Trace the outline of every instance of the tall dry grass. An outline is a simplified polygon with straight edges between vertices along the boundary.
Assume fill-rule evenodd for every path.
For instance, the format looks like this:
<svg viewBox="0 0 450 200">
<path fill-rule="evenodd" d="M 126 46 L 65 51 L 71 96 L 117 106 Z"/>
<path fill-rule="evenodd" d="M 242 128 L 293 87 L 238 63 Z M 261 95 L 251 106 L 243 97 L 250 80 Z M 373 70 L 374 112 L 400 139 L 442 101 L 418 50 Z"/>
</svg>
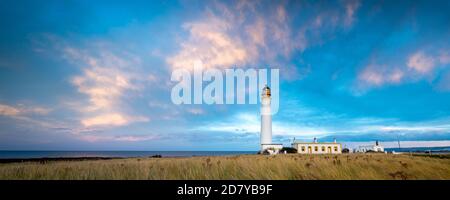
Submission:
<svg viewBox="0 0 450 200">
<path fill-rule="evenodd" d="M 138 158 L 90 161 L 58 161 L 43 163 L 32 162 L 20 163 L 0 164 L 0 179 L 272 179 L 298 179 L 302 180 L 321 179 L 441 179 L 450 179 L 450 159 L 444 159 L 403 155 L 360 154 L 326 155 L 278 155 L 274 156 L 250 155 L 219 157 L 167 158 Z"/>
</svg>

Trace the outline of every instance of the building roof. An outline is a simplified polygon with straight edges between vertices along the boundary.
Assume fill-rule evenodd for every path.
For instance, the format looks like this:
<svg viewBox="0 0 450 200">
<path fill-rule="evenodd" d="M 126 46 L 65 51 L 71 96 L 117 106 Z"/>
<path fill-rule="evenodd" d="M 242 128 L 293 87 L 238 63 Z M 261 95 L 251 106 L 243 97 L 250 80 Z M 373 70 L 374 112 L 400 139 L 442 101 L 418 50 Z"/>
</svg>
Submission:
<svg viewBox="0 0 450 200">
<path fill-rule="evenodd" d="M 294 142 L 291 144 L 339 144 L 341 143 L 327 142 Z"/>
</svg>

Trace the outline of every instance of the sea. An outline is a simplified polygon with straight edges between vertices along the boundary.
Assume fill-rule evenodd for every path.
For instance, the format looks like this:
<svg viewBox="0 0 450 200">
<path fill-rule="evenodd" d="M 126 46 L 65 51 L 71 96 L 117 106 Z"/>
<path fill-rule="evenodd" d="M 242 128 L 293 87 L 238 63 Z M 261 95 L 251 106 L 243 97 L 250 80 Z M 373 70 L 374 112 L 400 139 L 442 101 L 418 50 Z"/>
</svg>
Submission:
<svg viewBox="0 0 450 200">
<path fill-rule="evenodd" d="M 150 157 L 154 156 L 169 157 L 184 157 L 207 156 L 218 156 L 241 155 L 251 155 L 257 154 L 257 151 L 0 151 L 0 159 L 17 159 L 40 158 L 66 158 L 89 157 L 121 158 L 138 157 Z M 420 147 L 398 148 L 385 148 L 385 151 L 390 152 L 394 151 L 397 152 L 428 153 L 431 152 L 436 154 L 443 153 L 450 153 L 450 146 L 445 147 Z"/>
<path fill-rule="evenodd" d="M 421 153 L 430 153 L 428 152 L 434 153 L 438 153 L 436 154 L 443 153 L 450 153 L 450 146 L 447 146 L 443 147 L 417 147 L 399 148 L 385 148 L 385 151 L 390 152 L 404 152 Z"/>
<path fill-rule="evenodd" d="M 103 157 L 108 158 L 112 157 L 117 158 L 142 157 L 150 157 L 154 156 L 169 157 L 183 157 L 206 156 L 226 156 L 233 155 L 256 154 L 258 151 L 0 151 L 0 159 L 17 159 L 40 158 L 66 158 L 89 157 Z"/>
</svg>

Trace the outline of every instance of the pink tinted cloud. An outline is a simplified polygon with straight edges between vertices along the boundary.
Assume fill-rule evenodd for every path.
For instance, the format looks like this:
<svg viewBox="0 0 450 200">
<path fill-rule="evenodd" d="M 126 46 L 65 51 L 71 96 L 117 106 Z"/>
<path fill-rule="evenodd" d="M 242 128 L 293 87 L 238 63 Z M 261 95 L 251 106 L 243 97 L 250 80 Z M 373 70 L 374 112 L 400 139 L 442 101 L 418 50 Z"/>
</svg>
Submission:
<svg viewBox="0 0 450 200">
<path fill-rule="evenodd" d="M 19 104 L 14 106 L 10 105 L 2 104 L 0 102 L 0 115 L 2 115 L 12 117 L 18 116 L 33 115 L 47 115 L 50 111 L 51 113 L 52 109 L 38 106 Z"/>
<path fill-rule="evenodd" d="M 426 74 L 432 71 L 435 66 L 435 59 L 431 56 L 426 55 L 424 52 L 420 51 L 415 53 L 408 58 L 407 66 L 411 69 L 412 69 L 421 74 Z"/>
<path fill-rule="evenodd" d="M 77 89 L 81 93 L 86 95 L 88 104 L 75 105 L 74 109 L 81 114 L 80 124 L 86 127 L 101 126 L 105 127 L 110 126 L 122 126 L 137 122 L 148 122 L 149 118 L 135 114 L 131 111 L 122 109 L 126 107 L 126 103 L 123 99 L 132 94 L 131 92 L 138 92 L 142 90 L 146 81 L 155 81 L 155 76 L 139 74 L 138 70 L 142 60 L 137 56 L 125 51 L 114 51 L 114 48 L 107 48 L 103 45 L 96 45 L 92 48 L 78 48 L 66 45 L 61 50 L 65 59 L 74 64 L 82 67 L 82 73 L 72 77 L 71 82 Z"/>
<path fill-rule="evenodd" d="M 376 86 L 380 86 L 389 83 L 400 83 L 404 76 L 404 72 L 400 69 L 395 67 L 390 67 L 385 65 L 381 65 L 371 64 L 367 66 L 359 73 L 358 78 L 361 81 L 369 85 Z"/>
<path fill-rule="evenodd" d="M 439 77 L 438 73 L 445 73 L 446 64 L 450 63 L 450 57 L 447 51 L 440 51 L 440 53 L 426 53 L 422 50 L 418 50 L 406 57 L 404 66 L 390 67 L 385 64 L 370 64 L 364 67 L 358 74 L 358 84 L 359 89 L 363 88 L 366 90 L 373 86 L 378 87 L 386 85 L 399 84 L 407 82 L 414 82 L 425 79 L 430 80 L 434 80 Z M 430 81 L 430 83 L 439 90 L 448 91 L 450 80 L 449 75 L 443 75 L 437 83 Z"/>
<path fill-rule="evenodd" d="M 449 64 L 450 62 L 450 55 L 449 51 L 444 51 L 439 55 L 439 59 L 438 57 L 440 63 L 444 65 Z"/>
<path fill-rule="evenodd" d="M 360 6 L 360 4 L 359 0 L 348 0 L 350 1 L 345 1 L 345 8 L 346 12 L 344 23 L 347 27 L 348 26 L 352 25 L 355 19 L 355 15 L 357 11 Z"/>
<path fill-rule="evenodd" d="M 97 142 L 109 142 L 113 141 L 130 142 L 134 142 L 147 141 L 159 139 L 161 137 L 154 135 L 124 135 L 120 136 L 102 135 L 78 135 L 78 139 L 85 141 L 94 143 Z"/>
</svg>

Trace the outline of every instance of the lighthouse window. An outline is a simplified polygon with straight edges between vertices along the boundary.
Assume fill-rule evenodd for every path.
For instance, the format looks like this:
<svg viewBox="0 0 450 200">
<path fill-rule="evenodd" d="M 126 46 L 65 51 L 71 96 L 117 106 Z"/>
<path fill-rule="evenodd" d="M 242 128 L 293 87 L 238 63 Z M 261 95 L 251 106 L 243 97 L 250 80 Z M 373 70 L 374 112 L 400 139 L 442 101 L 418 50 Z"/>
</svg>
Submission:
<svg viewBox="0 0 450 200">
<path fill-rule="evenodd" d="M 325 147 L 323 145 L 322 147 L 322 151 L 325 151 Z"/>
<path fill-rule="evenodd" d="M 338 152 L 336 151 L 338 151 L 338 147 L 334 147 L 334 151 Z"/>
<path fill-rule="evenodd" d="M 317 146 L 313 149 L 317 152 L 318 151 L 318 147 Z"/>
</svg>

